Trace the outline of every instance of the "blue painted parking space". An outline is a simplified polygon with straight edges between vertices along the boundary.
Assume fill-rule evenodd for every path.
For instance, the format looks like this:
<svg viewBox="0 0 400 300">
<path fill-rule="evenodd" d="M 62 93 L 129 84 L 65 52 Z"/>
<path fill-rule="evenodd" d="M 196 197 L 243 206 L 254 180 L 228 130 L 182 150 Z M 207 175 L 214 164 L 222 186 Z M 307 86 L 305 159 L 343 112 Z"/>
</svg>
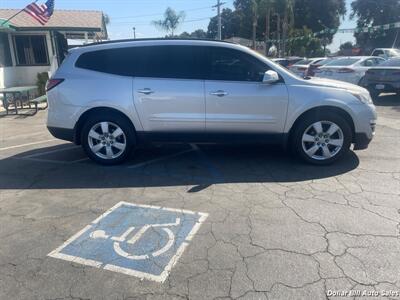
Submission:
<svg viewBox="0 0 400 300">
<path fill-rule="evenodd" d="M 49 256 L 95 267 L 122 273 L 159 282 L 164 282 L 170 271 L 192 239 L 194 235 L 206 218 L 208 214 L 189 211 L 143 205 L 138 205 L 125 202 L 120 202 L 72 237 L 62 245 L 49 254 Z"/>
</svg>

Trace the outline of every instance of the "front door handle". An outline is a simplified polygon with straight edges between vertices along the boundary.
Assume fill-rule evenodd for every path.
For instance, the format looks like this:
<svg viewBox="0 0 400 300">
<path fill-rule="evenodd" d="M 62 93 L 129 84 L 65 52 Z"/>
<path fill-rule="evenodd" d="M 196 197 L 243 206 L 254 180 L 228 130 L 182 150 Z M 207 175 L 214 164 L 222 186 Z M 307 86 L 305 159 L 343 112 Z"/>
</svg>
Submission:
<svg viewBox="0 0 400 300">
<path fill-rule="evenodd" d="M 228 92 L 221 90 L 217 90 L 219 91 L 211 92 L 210 95 L 218 96 L 219 97 L 223 97 L 229 94 L 228 93 Z"/>
<path fill-rule="evenodd" d="M 142 94 L 149 95 L 154 93 L 155 92 L 148 88 L 144 88 L 146 89 L 142 89 L 138 90 L 138 93 Z"/>
</svg>

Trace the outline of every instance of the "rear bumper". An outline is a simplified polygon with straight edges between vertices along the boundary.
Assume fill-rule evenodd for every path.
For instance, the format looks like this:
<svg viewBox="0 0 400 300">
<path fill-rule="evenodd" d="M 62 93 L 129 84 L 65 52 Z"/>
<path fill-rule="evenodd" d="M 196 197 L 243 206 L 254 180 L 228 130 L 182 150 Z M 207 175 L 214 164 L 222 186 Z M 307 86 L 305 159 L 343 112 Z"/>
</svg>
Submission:
<svg viewBox="0 0 400 300">
<path fill-rule="evenodd" d="M 371 90 L 379 92 L 392 92 L 399 91 L 400 89 L 400 82 L 388 81 L 371 80 L 365 79 L 362 84 L 363 87 L 369 90 Z M 381 89 L 376 89 L 377 84 L 378 85 L 382 85 L 385 86 Z"/>
<path fill-rule="evenodd" d="M 75 138 L 74 129 L 61 128 L 57 127 L 51 127 L 49 126 L 47 127 L 49 131 L 55 138 L 72 142 L 75 142 Z"/>
</svg>

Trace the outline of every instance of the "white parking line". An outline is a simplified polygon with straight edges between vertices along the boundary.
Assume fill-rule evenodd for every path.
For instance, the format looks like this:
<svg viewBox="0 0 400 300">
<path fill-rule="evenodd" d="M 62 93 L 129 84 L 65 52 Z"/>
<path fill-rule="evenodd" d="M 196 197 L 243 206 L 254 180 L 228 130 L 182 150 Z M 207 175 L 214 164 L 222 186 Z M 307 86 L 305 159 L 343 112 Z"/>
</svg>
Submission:
<svg viewBox="0 0 400 300">
<path fill-rule="evenodd" d="M 76 149 L 80 147 L 78 146 L 74 145 L 70 147 L 65 147 L 61 149 L 57 149 L 49 151 L 41 152 L 26 156 L 23 156 L 21 157 L 27 159 L 36 157 L 48 154 L 50 154 L 65 151 L 73 149 Z"/>
<path fill-rule="evenodd" d="M 127 167 L 129 168 L 138 168 L 151 164 L 169 159 L 175 157 L 194 151 L 194 149 L 187 149 L 189 150 L 184 150 L 177 153 L 176 153 L 158 158 L 140 163 L 133 165 Z"/>
<path fill-rule="evenodd" d="M 0 152 L 1 151 L 12 149 L 18 148 L 25 147 L 33 145 L 41 144 L 54 141 L 57 141 L 57 139 L 49 139 L 51 140 L 46 140 L 35 142 L 24 144 L 12 146 L 8 147 L 0 148 Z"/>
</svg>

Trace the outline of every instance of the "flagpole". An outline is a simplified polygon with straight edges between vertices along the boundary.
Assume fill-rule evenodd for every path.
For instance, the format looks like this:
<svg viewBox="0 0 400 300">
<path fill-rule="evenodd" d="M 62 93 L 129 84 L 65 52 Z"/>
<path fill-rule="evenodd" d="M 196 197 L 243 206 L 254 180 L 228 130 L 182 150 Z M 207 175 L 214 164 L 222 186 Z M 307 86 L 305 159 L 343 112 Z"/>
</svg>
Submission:
<svg viewBox="0 0 400 300">
<path fill-rule="evenodd" d="M 1 26 L 5 24 L 18 15 L 23 11 L 24 11 L 25 7 L 19 11 L 8 19 L 4 21 L 1 25 Z M 34 2 L 31 3 L 35 3 L 39 1 L 37 0 L 34 1 Z"/>
</svg>

